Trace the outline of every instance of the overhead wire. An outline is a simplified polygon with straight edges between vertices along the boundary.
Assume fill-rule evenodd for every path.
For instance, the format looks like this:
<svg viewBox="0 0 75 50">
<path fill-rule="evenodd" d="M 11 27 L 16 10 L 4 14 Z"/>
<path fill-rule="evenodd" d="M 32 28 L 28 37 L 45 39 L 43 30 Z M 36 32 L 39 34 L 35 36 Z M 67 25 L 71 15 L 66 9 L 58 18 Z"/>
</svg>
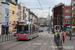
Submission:
<svg viewBox="0 0 75 50">
<path fill-rule="evenodd" d="M 38 1 L 40 6 L 42 10 L 43 10 L 42 6 L 39 0 Z"/>
</svg>

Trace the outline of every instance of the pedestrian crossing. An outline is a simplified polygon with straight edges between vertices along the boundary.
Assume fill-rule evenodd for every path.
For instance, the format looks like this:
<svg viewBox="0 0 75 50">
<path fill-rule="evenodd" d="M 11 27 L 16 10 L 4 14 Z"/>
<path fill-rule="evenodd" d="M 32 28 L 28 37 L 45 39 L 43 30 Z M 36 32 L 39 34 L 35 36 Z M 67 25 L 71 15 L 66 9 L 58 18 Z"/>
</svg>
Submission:
<svg viewBox="0 0 75 50">
<path fill-rule="evenodd" d="M 47 30 L 46 32 L 43 32 L 39 33 L 39 36 L 44 37 L 49 37 L 47 38 L 54 37 L 54 33 L 53 35 L 51 31 L 49 34 Z"/>
</svg>

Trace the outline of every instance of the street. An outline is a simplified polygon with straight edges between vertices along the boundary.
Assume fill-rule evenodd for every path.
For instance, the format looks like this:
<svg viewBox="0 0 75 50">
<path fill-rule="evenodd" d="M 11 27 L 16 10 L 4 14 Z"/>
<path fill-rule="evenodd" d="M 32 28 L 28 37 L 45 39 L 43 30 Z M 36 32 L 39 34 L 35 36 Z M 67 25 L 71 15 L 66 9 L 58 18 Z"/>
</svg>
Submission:
<svg viewBox="0 0 75 50">
<path fill-rule="evenodd" d="M 57 46 L 56 45 L 54 41 L 54 36 L 50 31 L 50 34 L 46 31 L 47 27 L 44 27 L 43 29 L 44 31 L 39 33 L 39 37 L 37 37 L 31 40 L 27 41 L 17 41 L 16 39 L 9 41 L 1 43 L 0 44 L 0 50 L 58 50 L 58 48 L 54 48 L 53 46 Z"/>
<path fill-rule="evenodd" d="M 75 0 L 0 0 L 0 50 L 75 50 Z"/>
</svg>

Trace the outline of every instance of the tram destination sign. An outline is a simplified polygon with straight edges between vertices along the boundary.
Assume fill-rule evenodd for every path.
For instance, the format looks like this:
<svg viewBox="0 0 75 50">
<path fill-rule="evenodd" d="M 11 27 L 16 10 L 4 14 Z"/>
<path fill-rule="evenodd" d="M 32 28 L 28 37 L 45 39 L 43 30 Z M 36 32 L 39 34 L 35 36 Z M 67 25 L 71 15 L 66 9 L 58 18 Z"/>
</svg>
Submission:
<svg viewBox="0 0 75 50">
<path fill-rule="evenodd" d="M 20 22 L 17 24 L 22 25 L 26 25 L 26 22 Z"/>
</svg>

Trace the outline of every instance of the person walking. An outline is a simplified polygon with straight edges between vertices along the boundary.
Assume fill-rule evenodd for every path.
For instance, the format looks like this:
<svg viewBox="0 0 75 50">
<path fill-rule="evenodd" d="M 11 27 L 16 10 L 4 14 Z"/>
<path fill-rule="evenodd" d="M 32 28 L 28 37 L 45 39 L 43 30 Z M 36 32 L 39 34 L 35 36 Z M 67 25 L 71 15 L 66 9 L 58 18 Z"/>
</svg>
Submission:
<svg viewBox="0 0 75 50">
<path fill-rule="evenodd" d="M 61 39 L 63 40 L 63 44 L 66 39 L 66 35 L 64 31 L 61 33 Z"/>
<path fill-rule="evenodd" d="M 54 29 L 52 27 L 52 32 L 54 35 Z"/>
<path fill-rule="evenodd" d="M 48 33 L 50 33 L 50 28 L 46 29 L 48 30 Z"/>
</svg>

